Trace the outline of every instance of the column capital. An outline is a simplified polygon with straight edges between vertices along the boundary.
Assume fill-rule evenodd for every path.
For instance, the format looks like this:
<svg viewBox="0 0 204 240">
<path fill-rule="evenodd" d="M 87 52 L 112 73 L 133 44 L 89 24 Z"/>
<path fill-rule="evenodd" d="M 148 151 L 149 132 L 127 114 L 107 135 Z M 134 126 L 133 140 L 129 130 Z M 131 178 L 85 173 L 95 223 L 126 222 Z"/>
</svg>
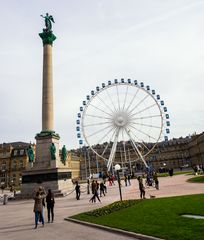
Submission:
<svg viewBox="0 0 204 240">
<path fill-rule="evenodd" d="M 36 134 L 35 140 L 36 139 L 45 138 L 51 138 L 49 137 L 54 138 L 58 140 L 60 139 L 60 138 L 59 134 L 55 133 L 55 131 L 49 130 L 51 131 L 48 130 L 46 131 L 41 131 L 40 133 Z"/>
<path fill-rule="evenodd" d="M 42 33 L 39 33 L 39 35 L 41 38 L 43 42 L 43 46 L 47 44 L 52 45 L 52 44 L 56 38 L 56 36 L 51 32 L 53 31 L 45 31 L 44 28 Z"/>
</svg>

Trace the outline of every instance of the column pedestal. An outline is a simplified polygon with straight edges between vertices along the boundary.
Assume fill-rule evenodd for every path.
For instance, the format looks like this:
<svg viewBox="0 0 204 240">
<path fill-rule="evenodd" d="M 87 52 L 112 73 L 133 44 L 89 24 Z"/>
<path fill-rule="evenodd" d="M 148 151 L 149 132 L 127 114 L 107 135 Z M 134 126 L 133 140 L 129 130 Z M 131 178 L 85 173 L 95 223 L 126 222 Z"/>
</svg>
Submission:
<svg viewBox="0 0 204 240">
<path fill-rule="evenodd" d="M 45 131 L 36 135 L 36 159 L 34 163 L 33 168 L 22 173 L 22 183 L 23 185 L 21 193 L 21 198 L 31 198 L 33 195 L 33 191 L 41 186 L 44 186 L 45 190 L 52 189 L 56 196 L 63 196 L 73 189 L 73 185 L 71 179 L 71 172 L 68 168 L 67 161 L 65 165 L 61 162 L 59 152 L 59 142 L 60 136 L 53 131 Z M 54 142 L 56 149 L 56 160 L 51 160 L 50 145 Z"/>
</svg>

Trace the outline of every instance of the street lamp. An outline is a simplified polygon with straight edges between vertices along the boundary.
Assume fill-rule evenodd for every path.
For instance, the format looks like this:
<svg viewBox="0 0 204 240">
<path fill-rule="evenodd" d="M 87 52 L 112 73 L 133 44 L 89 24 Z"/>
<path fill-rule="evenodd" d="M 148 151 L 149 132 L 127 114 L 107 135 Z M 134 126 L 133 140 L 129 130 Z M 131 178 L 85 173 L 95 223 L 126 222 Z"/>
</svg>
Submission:
<svg viewBox="0 0 204 240">
<path fill-rule="evenodd" d="M 121 187 L 120 180 L 119 171 L 121 168 L 122 167 L 118 164 L 115 165 L 115 170 L 117 173 L 117 177 L 119 189 L 120 197 L 120 201 L 122 201 L 122 196 Z"/>
</svg>

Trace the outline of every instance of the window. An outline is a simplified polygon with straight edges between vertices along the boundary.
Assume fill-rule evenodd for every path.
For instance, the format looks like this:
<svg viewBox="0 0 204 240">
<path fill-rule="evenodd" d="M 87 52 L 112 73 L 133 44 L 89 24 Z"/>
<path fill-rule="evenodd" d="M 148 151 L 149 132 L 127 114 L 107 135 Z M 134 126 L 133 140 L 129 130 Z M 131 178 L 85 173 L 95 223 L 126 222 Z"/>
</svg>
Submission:
<svg viewBox="0 0 204 240">
<path fill-rule="evenodd" d="M 6 182 L 6 174 L 5 173 L 1 173 L 0 179 L 1 183 L 2 184 Z"/>
<path fill-rule="evenodd" d="M 17 154 L 17 150 L 14 150 L 14 156 L 18 155 Z"/>
<path fill-rule="evenodd" d="M 19 174 L 19 181 L 21 184 L 22 180 L 22 174 Z"/>
<path fill-rule="evenodd" d="M 16 170 L 17 168 L 17 164 L 16 160 L 14 160 L 13 165 L 13 169 Z"/>
<path fill-rule="evenodd" d="M 4 162 L 3 160 L 1 167 L 1 169 L 5 171 L 7 167 L 6 164 L 5 160 Z"/>
<path fill-rule="evenodd" d="M 16 180 L 16 174 L 13 174 L 12 178 L 11 179 L 11 184 L 14 184 Z"/>
<path fill-rule="evenodd" d="M 23 160 L 21 160 L 23 159 L 19 160 L 19 167 L 21 168 L 25 167 L 23 165 Z"/>
<path fill-rule="evenodd" d="M 24 149 L 21 149 L 20 151 L 20 155 L 23 155 L 24 153 Z"/>
</svg>

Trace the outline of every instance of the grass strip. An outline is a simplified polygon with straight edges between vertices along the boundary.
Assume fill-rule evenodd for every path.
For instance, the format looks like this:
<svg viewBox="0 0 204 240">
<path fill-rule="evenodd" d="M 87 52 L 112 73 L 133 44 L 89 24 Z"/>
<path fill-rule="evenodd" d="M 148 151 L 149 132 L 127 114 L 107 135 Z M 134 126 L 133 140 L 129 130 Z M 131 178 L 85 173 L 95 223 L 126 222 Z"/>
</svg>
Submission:
<svg viewBox="0 0 204 240">
<path fill-rule="evenodd" d="M 193 183 L 204 183 L 204 175 L 200 176 L 197 176 L 189 179 L 186 181 Z"/>
<path fill-rule="evenodd" d="M 120 204 L 117 202 L 105 207 L 92 211 L 72 216 L 72 218 L 107 226 L 122 229 L 128 231 L 149 235 L 166 239 L 167 240 L 188 240 L 190 239 L 199 240 L 203 239 L 204 220 L 201 220 L 181 217 L 181 215 L 185 214 L 204 215 L 204 194 L 200 194 L 198 195 L 191 195 L 175 197 L 161 198 L 156 199 L 134 200 L 131 202 L 124 201 Z"/>
</svg>

